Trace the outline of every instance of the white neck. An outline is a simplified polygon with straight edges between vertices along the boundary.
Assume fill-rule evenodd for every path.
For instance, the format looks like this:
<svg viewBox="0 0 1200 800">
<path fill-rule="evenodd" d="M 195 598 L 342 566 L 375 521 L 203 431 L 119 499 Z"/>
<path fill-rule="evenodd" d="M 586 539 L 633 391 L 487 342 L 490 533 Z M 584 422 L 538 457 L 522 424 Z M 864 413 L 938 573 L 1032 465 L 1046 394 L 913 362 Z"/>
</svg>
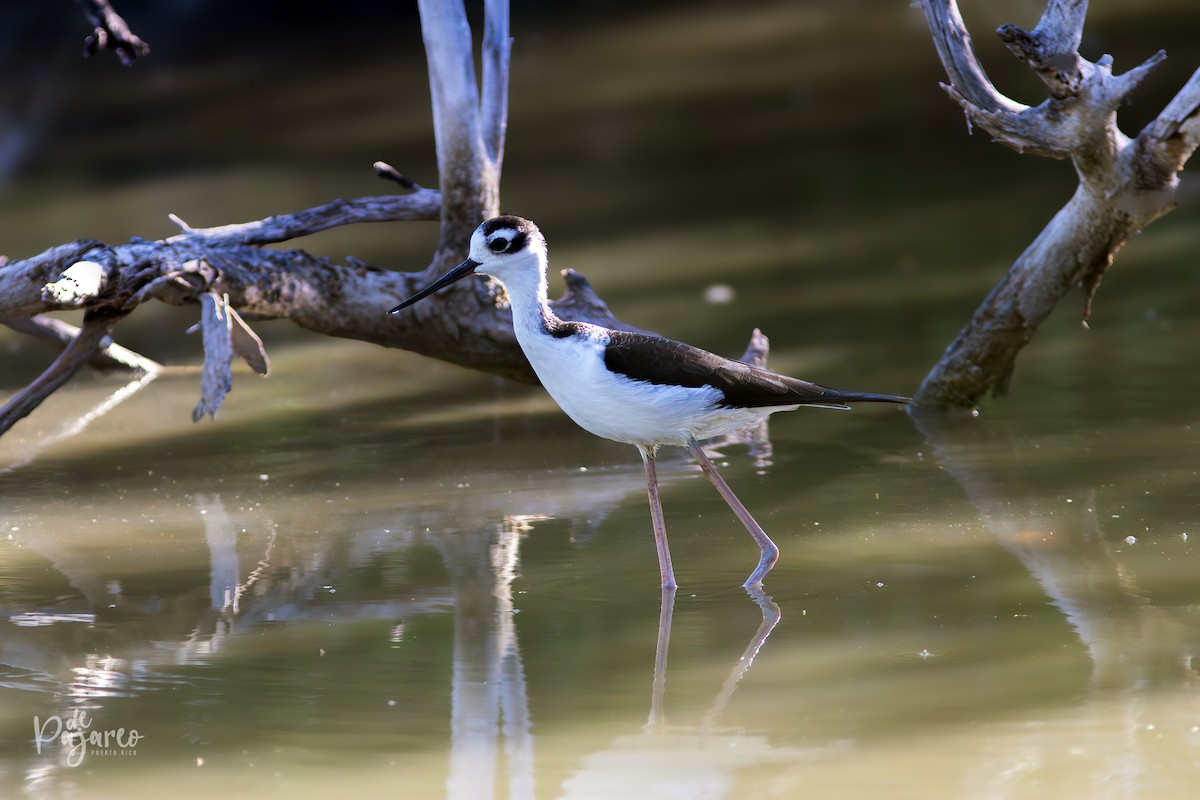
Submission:
<svg viewBox="0 0 1200 800">
<path fill-rule="evenodd" d="M 509 258 L 502 268 L 488 270 L 502 282 L 508 294 L 512 312 L 514 329 L 519 341 L 528 341 L 526 337 L 544 335 L 544 321 L 553 318 L 548 303 L 548 285 L 546 275 L 546 257 L 544 252 L 530 251 Z"/>
</svg>

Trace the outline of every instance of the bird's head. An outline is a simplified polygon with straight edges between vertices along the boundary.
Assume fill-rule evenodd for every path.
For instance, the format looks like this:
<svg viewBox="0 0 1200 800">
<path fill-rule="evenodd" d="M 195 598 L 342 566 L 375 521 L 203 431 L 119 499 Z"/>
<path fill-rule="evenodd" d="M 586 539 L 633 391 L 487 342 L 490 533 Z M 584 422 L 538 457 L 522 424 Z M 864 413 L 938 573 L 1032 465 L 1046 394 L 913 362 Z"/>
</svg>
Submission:
<svg viewBox="0 0 1200 800">
<path fill-rule="evenodd" d="M 546 243 L 540 231 L 532 221 L 516 216 L 506 215 L 489 219 L 476 228 L 471 239 L 468 258 L 451 270 L 392 309 L 387 313 L 394 314 L 435 292 L 471 274 L 486 274 L 497 278 L 509 288 L 520 281 L 541 281 L 545 269 L 546 255 Z"/>
</svg>

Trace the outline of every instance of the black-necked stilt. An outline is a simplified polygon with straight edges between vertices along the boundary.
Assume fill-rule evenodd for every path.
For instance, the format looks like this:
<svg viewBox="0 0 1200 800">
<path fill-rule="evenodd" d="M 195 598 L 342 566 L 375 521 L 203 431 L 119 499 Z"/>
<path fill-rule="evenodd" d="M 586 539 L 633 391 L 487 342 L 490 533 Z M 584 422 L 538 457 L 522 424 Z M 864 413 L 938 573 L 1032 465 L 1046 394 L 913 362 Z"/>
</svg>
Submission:
<svg viewBox="0 0 1200 800">
<path fill-rule="evenodd" d="M 713 466 L 697 440 L 724 435 L 759 423 L 770 414 L 806 406 L 847 409 L 850 402 L 910 403 L 908 398 L 889 395 L 840 391 L 715 355 L 690 345 L 647 334 L 607 329 L 596 325 L 559 319 L 548 306 L 547 245 L 539 229 L 531 221 L 515 216 L 501 216 L 482 223 L 473 234 L 467 260 L 389 311 L 393 314 L 452 283 L 476 272 L 497 278 L 508 291 L 517 340 L 545 389 L 574 422 L 597 436 L 637 446 L 644 462 L 663 589 L 676 587 L 667 541 L 655 470 L 656 450 L 665 445 L 686 447 L 760 547 L 761 560 L 743 585 L 758 586 L 778 559 L 778 549 Z"/>
</svg>

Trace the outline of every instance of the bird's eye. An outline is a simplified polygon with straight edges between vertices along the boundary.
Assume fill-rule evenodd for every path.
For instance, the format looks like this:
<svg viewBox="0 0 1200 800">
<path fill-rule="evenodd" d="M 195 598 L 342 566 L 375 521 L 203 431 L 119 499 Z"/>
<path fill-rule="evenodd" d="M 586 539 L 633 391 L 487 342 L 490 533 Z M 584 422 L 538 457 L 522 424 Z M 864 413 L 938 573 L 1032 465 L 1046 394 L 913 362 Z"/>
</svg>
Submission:
<svg viewBox="0 0 1200 800">
<path fill-rule="evenodd" d="M 502 237 L 498 237 L 488 241 L 488 246 L 491 251 L 495 253 L 502 253 L 507 249 L 510 243 L 509 239 Z"/>
</svg>

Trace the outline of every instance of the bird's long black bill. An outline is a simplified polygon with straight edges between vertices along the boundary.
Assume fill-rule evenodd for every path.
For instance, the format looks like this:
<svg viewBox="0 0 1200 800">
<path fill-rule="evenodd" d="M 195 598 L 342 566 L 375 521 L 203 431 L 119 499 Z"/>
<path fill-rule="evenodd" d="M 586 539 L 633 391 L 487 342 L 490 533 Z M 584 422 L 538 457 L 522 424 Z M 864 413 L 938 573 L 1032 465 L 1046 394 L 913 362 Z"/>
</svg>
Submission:
<svg viewBox="0 0 1200 800">
<path fill-rule="evenodd" d="M 390 310 L 388 314 L 394 314 L 445 287 L 473 273 L 479 263 L 469 258 L 459 265 Z"/>
</svg>

